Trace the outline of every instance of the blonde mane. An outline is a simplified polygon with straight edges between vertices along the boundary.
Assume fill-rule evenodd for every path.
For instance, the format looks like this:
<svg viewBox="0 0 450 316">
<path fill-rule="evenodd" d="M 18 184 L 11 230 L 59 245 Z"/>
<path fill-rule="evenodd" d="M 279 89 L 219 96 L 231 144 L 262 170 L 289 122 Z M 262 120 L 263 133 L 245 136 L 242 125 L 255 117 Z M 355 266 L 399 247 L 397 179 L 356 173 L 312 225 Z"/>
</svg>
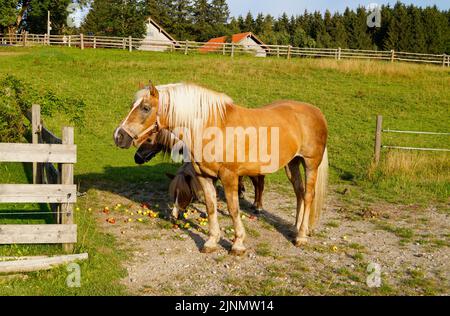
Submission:
<svg viewBox="0 0 450 316">
<path fill-rule="evenodd" d="M 226 114 L 226 105 L 233 105 L 233 100 L 225 94 L 216 92 L 191 83 L 180 83 L 158 86 L 156 87 L 159 93 L 159 114 L 167 119 L 169 129 L 178 128 L 186 128 L 194 132 L 199 132 L 205 127 L 207 123 L 212 121 L 216 123 L 223 120 Z"/>
</svg>

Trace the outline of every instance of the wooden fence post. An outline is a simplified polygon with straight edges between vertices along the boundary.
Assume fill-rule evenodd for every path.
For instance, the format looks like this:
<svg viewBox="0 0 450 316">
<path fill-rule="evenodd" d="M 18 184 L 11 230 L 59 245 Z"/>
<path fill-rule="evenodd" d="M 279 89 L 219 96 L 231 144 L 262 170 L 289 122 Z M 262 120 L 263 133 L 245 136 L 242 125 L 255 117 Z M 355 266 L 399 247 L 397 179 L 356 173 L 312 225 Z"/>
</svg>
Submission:
<svg viewBox="0 0 450 316">
<path fill-rule="evenodd" d="M 75 182 L 73 181 L 74 171 L 74 164 L 62 163 L 61 180 L 61 184 L 66 185 L 71 185 Z M 73 224 L 74 221 L 73 216 L 73 205 L 70 203 L 62 203 L 61 206 L 62 212 L 61 216 L 62 224 Z M 74 145 L 74 131 L 73 127 L 64 127 L 62 133 L 62 143 L 68 145 Z M 74 244 L 63 244 L 64 251 L 69 252 L 73 252 Z"/>
<path fill-rule="evenodd" d="M 186 39 L 185 48 L 185 53 L 184 51 L 185 55 L 188 55 L 189 43 L 188 39 L 187 41 Z"/>
<path fill-rule="evenodd" d="M 444 68 L 446 64 L 446 55 L 444 52 L 443 56 L 443 60 L 442 65 Z"/>
<path fill-rule="evenodd" d="M 235 48 L 235 44 L 233 43 L 232 42 L 231 53 L 231 57 L 234 57 Z"/>
<path fill-rule="evenodd" d="M 71 47 L 71 35 L 69 35 L 68 38 L 68 47 Z"/>
<path fill-rule="evenodd" d="M 96 38 L 94 35 L 93 42 L 93 48 L 96 49 L 96 41 L 97 43 Z"/>
<path fill-rule="evenodd" d="M 41 124 L 40 105 L 34 104 L 32 106 L 32 143 L 35 144 L 39 144 L 40 142 Z M 42 184 L 43 172 L 43 167 L 42 163 L 39 163 L 33 162 L 33 184 Z"/>
<path fill-rule="evenodd" d="M 280 48 L 281 47 L 277 46 L 277 58 L 281 57 L 280 56 Z"/>
<path fill-rule="evenodd" d="M 80 46 L 81 50 L 84 50 L 84 34 L 81 33 L 80 36 Z"/>
<path fill-rule="evenodd" d="M 375 143 L 374 151 L 375 157 L 374 159 L 376 167 L 379 163 L 381 154 L 382 138 L 382 123 L 383 119 L 381 115 L 378 115 L 377 118 L 376 124 Z"/>
<path fill-rule="evenodd" d="M 338 50 L 338 60 L 341 60 L 341 47 L 339 47 Z"/>
<path fill-rule="evenodd" d="M 291 59 L 291 51 L 292 47 L 290 44 L 288 47 L 287 59 Z"/>
<path fill-rule="evenodd" d="M 129 45 L 128 44 L 129 47 L 129 52 L 132 52 L 132 38 L 130 35 L 128 39 Z"/>
<path fill-rule="evenodd" d="M 223 45 L 222 49 L 222 53 L 225 57 L 226 51 L 226 43 L 223 43 L 222 47 Z"/>
<path fill-rule="evenodd" d="M 391 62 L 394 62 L 395 56 L 395 51 L 393 50 L 391 50 Z"/>
<path fill-rule="evenodd" d="M 24 36 L 23 46 L 27 46 L 27 42 L 28 38 L 27 39 L 28 35 L 28 33 L 29 32 L 25 31 Z"/>
</svg>

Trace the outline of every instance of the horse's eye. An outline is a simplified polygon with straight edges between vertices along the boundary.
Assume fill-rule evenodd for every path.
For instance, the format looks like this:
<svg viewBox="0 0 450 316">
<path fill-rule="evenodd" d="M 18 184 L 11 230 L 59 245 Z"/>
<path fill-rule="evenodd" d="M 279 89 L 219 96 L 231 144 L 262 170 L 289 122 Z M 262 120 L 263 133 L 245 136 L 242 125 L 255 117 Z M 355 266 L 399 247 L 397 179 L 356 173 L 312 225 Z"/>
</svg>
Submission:
<svg viewBox="0 0 450 316">
<path fill-rule="evenodd" d="M 151 110 L 152 109 L 148 106 L 144 106 L 143 109 L 143 110 L 145 113 L 149 113 Z"/>
</svg>

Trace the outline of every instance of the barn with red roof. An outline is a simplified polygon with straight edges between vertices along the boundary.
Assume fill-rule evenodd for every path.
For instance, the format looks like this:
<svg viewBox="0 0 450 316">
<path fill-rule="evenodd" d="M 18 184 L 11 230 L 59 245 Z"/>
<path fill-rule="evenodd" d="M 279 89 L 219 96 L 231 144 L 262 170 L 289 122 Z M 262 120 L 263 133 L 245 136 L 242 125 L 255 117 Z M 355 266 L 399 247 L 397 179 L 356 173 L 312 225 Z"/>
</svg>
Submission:
<svg viewBox="0 0 450 316">
<path fill-rule="evenodd" d="M 231 36 L 231 43 L 239 45 L 245 50 L 254 52 L 255 56 L 260 57 L 267 57 L 267 46 L 255 35 L 251 32 L 244 32 L 246 33 L 235 34 Z M 223 44 L 229 42 L 229 36 L 223 36 L 221 37 L 213 38 L 208 41 L 200 50 L 202 52 L 210 52 L 217 51 L 223 48 Z"/>
</svg>

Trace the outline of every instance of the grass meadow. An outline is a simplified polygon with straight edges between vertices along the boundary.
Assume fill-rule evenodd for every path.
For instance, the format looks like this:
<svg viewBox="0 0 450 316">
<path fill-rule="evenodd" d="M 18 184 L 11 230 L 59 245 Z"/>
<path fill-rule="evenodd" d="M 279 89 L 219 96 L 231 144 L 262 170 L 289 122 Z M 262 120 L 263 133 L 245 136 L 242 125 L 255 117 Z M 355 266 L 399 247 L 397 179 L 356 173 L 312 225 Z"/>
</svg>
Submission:
<svg viewBox="0 0 450 316">
<path fill-rule="evenodd" d="M 185 55 L 177 53 L 130 52 L 117 50 L 36 47 L 32 48 L 0 48 L 0 78 L 10 74 L 22 79 L 39 91 L 50 89 L 63 96 L 81 99 L 87 104 L 85 126 L 75 126 L 75 142 L 78 146 L 78 162 L 75 167 L 75 179 L 82 191 L 130 183 L 143 184 L 149 181 L 166 185 L 165 172 L 177 169 L 160 156 L 146 166 L 138 167 L 133 163 L 134 150 L 121 150 L 115 147 L 112 136 L 113 130 L 126 114 L 139 83 L 151 80 L 156 84 L 191 81 L 228 94 L 238 104 L 250 107 L 258 107 L 279 99 L 292 99 L 314 104 L 324 112 L 329 124 L 329 145 L 331 185 L 351 188 L 345 199 L 361 204 L 379 201 L 406 204 L 448 203 L 450 192 L 450 161 L 448 153 L 427 153 L 383 151 L 380 167 L 375 169 L 372 165 L 375 119 L 376 114 L 384 115 L 384 128 L 412 130 L 447 132 L 450 125 L 450 68 L 412 64 L 346 60 L 254 58 L 242 56 L 234 58 L 212 55 Z M 26 282 L 17 281 L 0 284 L 0 295 L 12 294 L 57 295 L 71 294 L 82 295 L 126 294 L 125 288 L 117 282 L 125 273 L 120 264 L 128 255 L 114 250 L 115 241 L 113 237 L 100 231 L 94 217 L 85 209 L 102 207 L 94 197 L 91 205 L 81 205 L 76 217 L 79 228 L 79 241 L 76 252 L 88 251 L 91 257 L 82 289 L 68 289 L 63 281 L 67 273 L 64 269 L 31 274 Z M 430 136 L 384 135 L 383 144 L 449 148 L 449 136 Z M 1 163 L 0 178 L 2 183 L 28 183 L 30 174 L 29 166 Z M 0 246 L 0 256 L 44 254 L 60 253 L 59 246 L 13 246 Z M 56 113 L 52 119 L 44 118 L 45 126 L 61 136 L 61 126 L 70 124 L 64 115 Z M 0 217 L 0 223 L 23 222 L 48 222 L 46 217 Z M 267 178 L 269 183 L 281 188 L 289 185 L 283 170 Z M 0 205 L 0 210 L 23 209 L 33 210 L 43 206 Z"/>
</svg>

